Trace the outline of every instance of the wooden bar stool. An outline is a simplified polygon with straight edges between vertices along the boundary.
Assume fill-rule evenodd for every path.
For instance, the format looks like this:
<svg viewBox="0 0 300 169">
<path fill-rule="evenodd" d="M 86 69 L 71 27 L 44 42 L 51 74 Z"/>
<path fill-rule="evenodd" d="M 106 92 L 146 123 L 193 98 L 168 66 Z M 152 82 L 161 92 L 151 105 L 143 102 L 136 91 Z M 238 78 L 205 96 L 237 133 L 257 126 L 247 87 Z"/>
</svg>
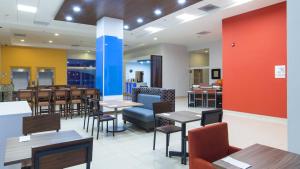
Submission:
<svg viewBox="0 0 300 169">
<path fill-rule="evenodd" d="M 53 92 L 53 112 L 56 113 L 56 106 L 60 106 L 59 107 L 58 113 L 59 112 L 62 117 L 62 115 L 66 116 L 68 111 L 68 90 L 66 89 L 58 89 Z"/>
<path fill-rule="evenodd" d="M 78 114 L 81 114 L 80 106 L 82 103 L 82 98 L 81 100 L 82 92 L 82 91 L 77 89 L 73 89 L 73 91 L 71 88 L 70 93 L 70 99 L 69 103 L 70 105 L 70 109 L 69 113 L 71 116 L 71 120 L 73 115 L 74 115 L 74 111 L 77 110 Z M 78 106 L 77 107 L 77 109 L 75 109 L 74 105 Z"/>
<path fill-rule="evenodd" d="M 41 115 L 43 113 L 45 113 L 50 114 L 51 110 L 51 91 L 52 93 L 51 89 L 41 89 L 39 90 L 38 90 L 36 94 L 37 108 L 37 112 Z M 48 107 L 45 109 L 43 109 L 43 107 Z"/>
</svg>

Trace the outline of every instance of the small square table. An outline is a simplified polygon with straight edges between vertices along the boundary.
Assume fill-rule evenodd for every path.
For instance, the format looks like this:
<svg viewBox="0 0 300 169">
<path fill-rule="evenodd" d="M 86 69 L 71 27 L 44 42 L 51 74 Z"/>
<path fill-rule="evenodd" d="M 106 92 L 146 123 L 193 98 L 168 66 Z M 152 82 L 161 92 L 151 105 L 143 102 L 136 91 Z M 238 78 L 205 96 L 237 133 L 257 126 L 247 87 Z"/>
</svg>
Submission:
<svg viewBox="0 0 300 169">
<path fill-rule="evenodd" d="M 230 157 L 231 157 L 237 160 L 247 163 L 253 167 L 248 168 L 250 169 L 299 169 L 300 167 L 300 155 L 289 152 L 274 148 L 258 144 L 256 144 L 249 147 L 230 155 Z M 221 160 L 217 161 L 213 162 L 213 166 L 217 169 L 237 169 L 239 168 L 232 165 Z"/>
<path fill-rule="evenodd" d="M 118 109 L 123 108 L 130 107 L 143 106 L 143 104 L 142 103 L 134 102 L 126 100 L 109 100 L 105 101 L 100 101 L 100 106 L 106 107 L 107 108 L 114 109 L 116 119 L 115 122 L 114 128 L 111 128 L 107 130 L 110 132 L 122 132 L 126 130 L 126 127 L 122 125 L 122 126 L 118 124 Z"/>
<path fill-rule="evenodd" d="M 31 160 L 32 153 L 32 147 L 46 146 L 47 145 L 56 144 L 65 142 L 72 141 L 83 138 L 77 132 L 72 130 L 73 131 L 67 131 L 55 132 L 40 134 L 31 135 L 30 137 L 30 141 L 26 142 L 19 142 L 19 137 L 8 138 L 6 142 L 5 155 L 4 162 L 4 166 L 6 166 L 20 163 L 25 162 L 25 163 Z"/>
<path fill-rule="evenodd" d="M 201 119 L 201 114 L 193 112 L 185 111 L 175 111 L 177 112 L 164 113 L 158 114 L 157 113 L 156 118 L 159 118 L 177 122 L 180 123 L 181 123 L 181 152 L 170 151 L 169 154 L 170 158 L 172 156 L 180 156 L 181 158 L 181 162 L 182 164 L 186 164 L 186 159 L 188 155 L 187 153 L 186 146 L 186 124 L 191 122 L 200 121 Z"/>
</svg>

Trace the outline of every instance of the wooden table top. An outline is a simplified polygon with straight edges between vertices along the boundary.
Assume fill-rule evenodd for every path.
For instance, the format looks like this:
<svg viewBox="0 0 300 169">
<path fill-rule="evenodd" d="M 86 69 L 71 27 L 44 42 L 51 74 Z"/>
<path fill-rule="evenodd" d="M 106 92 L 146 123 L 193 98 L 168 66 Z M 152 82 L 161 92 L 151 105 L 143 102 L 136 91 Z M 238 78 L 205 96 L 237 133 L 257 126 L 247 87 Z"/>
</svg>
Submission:
<svg viewBox="0 0 300 169">
<path fill-rule="evenodd" d="M 100 105 L 107 108 L 121 108 L 128 107 L 143 106 L 143 105 L 144 104 L 135 102 L 123 100 L 108 100 L 106 101 L 100 101 Z"/>
<path fill-rule="evenodd" d="M 165 113 L 157 114 L 156 117 L 162 118 L 168 120 L 174 121 L 180 123 L 187 123 L 196 121 L 200 121 L 201 119 L 201 114 L 193 112 L 185 111 L 177 111 L 175 112 Z"/>
<path fill-rule="evenodd" d="M 31 159 L 32 154 L 31 153 L 32 147 L 36 147 L 54 144 L 82 139 L 82 137 L 75 131 L 62 131 L 60 132 L 54 132 L 41 134 L 31 135 L 30 141 L 26 142 L 19 142 L 19 137 L 16 137 L 7 139 L 6 144 L 5 152 L 4 165 L 6 166 L 23 162 L 30 161 Z"/>
<path fill-rule="evenodd" d="M 250 164 L 252 167 L 248 168 L 251 169 L 299 169 L 300 167 L 300 155 L 299 155 L 278 149 L 258 144 L 255 144 L 238 152 L 231 155 L 229 156 L 240 161 Z M 213 163 L 213 164 L 215 168 L 220 169 L 238 169 L 237 167 L 233 166 L 232 165 L 221 160 L 219 160 Z"/>
</svg>

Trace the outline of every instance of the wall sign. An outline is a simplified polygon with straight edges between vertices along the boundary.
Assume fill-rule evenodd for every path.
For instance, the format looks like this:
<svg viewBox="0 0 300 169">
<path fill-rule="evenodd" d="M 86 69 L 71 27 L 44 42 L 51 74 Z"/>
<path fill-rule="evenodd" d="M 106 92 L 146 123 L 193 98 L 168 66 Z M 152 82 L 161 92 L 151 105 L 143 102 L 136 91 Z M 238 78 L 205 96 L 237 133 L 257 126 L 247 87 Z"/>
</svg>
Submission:
<svg viewBox="0 0 300 169">
<path fill-rule="evenodd" d="M 275 65 L 275 78 L 286 78 L 286 66 L 284 65 Z"/>
</svg>

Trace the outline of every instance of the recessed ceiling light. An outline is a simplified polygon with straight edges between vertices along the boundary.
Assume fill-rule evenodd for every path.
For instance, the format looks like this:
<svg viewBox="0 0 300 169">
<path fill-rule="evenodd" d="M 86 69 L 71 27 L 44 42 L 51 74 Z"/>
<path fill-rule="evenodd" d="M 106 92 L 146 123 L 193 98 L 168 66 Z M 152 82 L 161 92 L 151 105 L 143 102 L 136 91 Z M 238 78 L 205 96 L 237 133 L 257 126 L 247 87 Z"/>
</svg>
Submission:
<svg viewBox="0 0 300 169">
<path fill-rule="evenodd" d="M 89 49 L 87 52 L 90 53 Z"/>
<path fill-rule="evenodd" d="M 159 39 L 156 37 L 154 37 L 153 40 L 155 40 L 155 41 Z"/>
<path fill-rule="evenodd" d="M 205 53 L 208 53 L 210 51 L 206 50 L 205 49 Z"/>
<path fill-rule="evenodd" d="M 72 21 L 73 19 L 73 17 L 71 16 L 67 16 L 64 18 L 68 21 Z"/>
<path fill-rule="evenodd" d="M 18 10 L 20 11 L 32 13 L 36 13 L 37 11 L 37 7 L 26 5 L 18 4 L 17 7 Z"/>
<path fill-rule="evenodd" d="M 186 0 L 177 0 L 178 4 L 182 5 L 186 3 Z"/>
<path fill-rule="evenodd" d="M 74 12 L 80 12 L 81 10 L 82 9 L 78 6 L 74 6 L 73 9 Z"/>
<path fill-rule="evenodd" d="M 55 33 L 54 36 L 59 36 L 60 34 L 59 33 Z"/>
<path fill-rule="evenodd" d="M 154 12 L 154 14 L 158 16 L 162 14 L 162 13 L 161 9 L 156 9 Z"/>
<path fill-rule="evenodd" d="M 154 33 L 164 30 L 164 28 L 154 27 L 148 27 L 144 29 L 146 31 L 152 33 L 150 34 Z"/>
<path fill-rule="evenodd" d="M 137 21 L 139 23 L 143 23 L 145 21 L 141 18 L 138 18 Z"/>
<path fill-rule="evenodd" d="M 177 16 L 175 17 L 178 19 L 183 21 L 181 22 L 186 22 L 194 20 L 200 17 L 201 16 L 198 16 L 190 14 L 185 13 Z"/>
<path fill-rule="evenodd" d="M 19 40 L 22 42 L 25 42 L 25 40 L 23 39 Z"/>
<path fill-rule="evenodd" d="M 124 25 L 124 29 L 127 30 L 129 29 L 129 25 Z"/>
<path fill-rule="evenodd" d="M 53 43 L 53 41 L 51 40 L 49 40 L 49 43 Z"/>
</svg>

